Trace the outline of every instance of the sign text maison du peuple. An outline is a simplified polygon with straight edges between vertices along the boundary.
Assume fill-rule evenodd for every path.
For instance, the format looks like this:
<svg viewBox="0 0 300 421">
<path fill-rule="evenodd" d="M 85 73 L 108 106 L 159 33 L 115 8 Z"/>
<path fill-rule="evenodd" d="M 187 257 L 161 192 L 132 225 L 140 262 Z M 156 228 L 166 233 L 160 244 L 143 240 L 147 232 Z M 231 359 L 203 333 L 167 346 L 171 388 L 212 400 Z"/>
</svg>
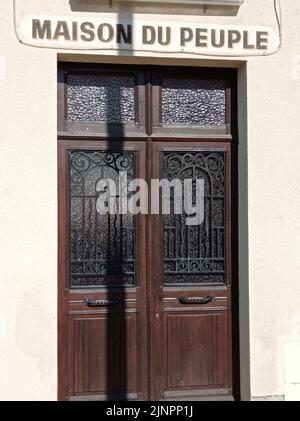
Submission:
<svg viewBox="0 0 300 421">
<path fill-rule="evenodd" d="M 132 22 L 127 19 L 119 19 L 115 16 L 104 15 L 103 19 L 95 18 L 89 20 L 82 18 L 29 16 L 28 15 L 21 19 L 19 26 L 19 33 L 21 37 L 21 41 L 27 44 L 41 46 L 74 49 L 102 49 L 163 52 L 209 53 L 223 55 L 235 53 L 244 54 L 251 52 L 269 53 L 277 48 L 279 41 L 278 34 L 270 27 L 262 27 L 227 25 L 217 25 L 188 22 L 180 23 L 174 20 L 155 23 L 136 18 Z"/>
</svg>

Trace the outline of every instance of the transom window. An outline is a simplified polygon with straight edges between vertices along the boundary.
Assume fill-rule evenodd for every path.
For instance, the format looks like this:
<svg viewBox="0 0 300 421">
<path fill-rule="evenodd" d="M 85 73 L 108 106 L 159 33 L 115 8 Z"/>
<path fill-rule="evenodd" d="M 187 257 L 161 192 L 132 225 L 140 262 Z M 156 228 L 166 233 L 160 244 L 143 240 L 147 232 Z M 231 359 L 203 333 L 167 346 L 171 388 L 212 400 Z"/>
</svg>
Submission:
<svg viewBox="0 0 300 421">
<path fill-rule="evenodd" d="M 133 67 L 127 67 L 125 71 L 121 71 L 115 67 L 90 65 L 86 67 L 82 65 L 63 66 L 59 74 L 59 101 L 64 111 L 58 115 L 58 125 L 59 135 L 103 136 L 111 139 L 125 137 L 142 138 L 168 136 L 176 137 L 189 136 L 195 137 L 220 136 L 232 136 L 232 131 L 230 117 L 230 95 L 234 73 L 198 68 L 185 72 L 184 78 L 181 72 L 153 67 L 151 71 Z"/>
</svg>

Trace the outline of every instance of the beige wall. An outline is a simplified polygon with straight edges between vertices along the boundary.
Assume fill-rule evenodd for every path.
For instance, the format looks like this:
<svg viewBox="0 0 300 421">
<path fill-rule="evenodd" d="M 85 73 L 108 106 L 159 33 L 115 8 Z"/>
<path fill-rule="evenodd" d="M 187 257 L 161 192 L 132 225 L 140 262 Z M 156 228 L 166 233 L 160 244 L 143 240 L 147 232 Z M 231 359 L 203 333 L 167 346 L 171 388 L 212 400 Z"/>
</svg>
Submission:
<svg viewBox="0 0 300 421">
<path fill-rule="evenodd" d="M 294 0 L 284 0 L 282 5 L 283 13 L 283 49 L 274 56 L 245 59 L 234 62 L 215 58 L 209 63 L 198 58 L 174 56 L 165 60 L 160 54 L 153 59 L 150 53 L 136 54 L 132 58 L 101 56 L 101 52 L 86 53 L 85 60 L 177 64 L 199 66 L 203 65 L 234 66 L 239 67 L 240 181 L 240 260 L 240 280 L 242 285 L 241 312 L 247 314 L 247 300 L 250 299 L 250 328 L 251 392 L 252 397 L 286 394 L 287 399 L 300 398 L 299 342 L 300 338 L 300 260 L 299 256 L 300 226 L 298 219 L 300 211 L 299 167 L 300 159 L 300 68 L 296 65 L 300 55 L 300 38 L 299 34 L 300 4 Z M 57 219 L 56 106 L 56 70 L 59 51 L 24 46 L 17 42 L 13 26 L 12 0 L 2 0 L 0 7 L 0 121 L 1 125 L 0 158 L 0 191 L 1 195 L 0 220 L 1 227 L 0 266 L 1 303 L 0 310 L 0 399 L 56 399 L 57 377 L 56 347 L 57 343 Z M 246 0 L 237 16 L 218 17 L 210 16 L 203 17 L 204 22 L 275 25 L 271 0 Z M 70 10 L 70 4 L 75 8 L 84 2 L 64 0 L 41 1 L 33 0 L 17 0 L 19 12 L 59 15 L 81 14 Z M 247 212 L 249 220 L 249 280 L 247 270 Z M 64 59 L 84 60 L 78 54 L 70 56 L 64 51 Z M 241 348 L 247 350 L 247 341 L 242 341 Z M 249 281 L 249 295 L 246 288 Z"/>
</svg>

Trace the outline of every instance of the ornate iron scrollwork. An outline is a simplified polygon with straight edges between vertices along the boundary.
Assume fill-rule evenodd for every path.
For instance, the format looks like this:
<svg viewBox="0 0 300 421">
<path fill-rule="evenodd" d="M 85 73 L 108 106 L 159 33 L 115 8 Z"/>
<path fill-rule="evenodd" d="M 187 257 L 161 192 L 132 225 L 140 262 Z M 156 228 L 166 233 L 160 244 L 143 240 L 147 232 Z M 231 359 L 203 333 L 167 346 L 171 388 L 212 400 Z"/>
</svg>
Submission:
<svg viewBox="0 0 300 421">
<path fill-rule="evenodd" d="M 71 218 L 70 231 L 71 235 L 70 248 L 70 288 L 79 288 L 103 286 L 135 285 L 135 223 L 134 216 L 129 214 L 124 215 L 118 214 L 99 214 L 96 209 L 97 195 L 97 185 L 101 179 L 113 179 L 118 187 L 119 171 L 127 171 L 128 182 L 134 178 L 134 153 L 98 151 L 70 151 L 70 208 Z"/>
<path fill-rule="evenodd" d="M 218 151 L 205 151 L 201 152 L 164 152 L 164 177 L 170 181 L 176 178 L 182 180 L 187 179 L 204 179 L 204 222 L 200 225 L 186 225 L 185 220 L 187 215 L 183 212 L 181 215 L 177 214 L 164 215 L 164 284 L 174 286 L 181 284 L 187 285 L 208 284 L 221 285 L 226 283 L 226 258 L 225 249 L 226 245 L 225 236 L 225 153 Z M 174 201 L 174 195 L 170 198 Z M 174 211 L 173 205 L 170 209 Z"/>
</svg>

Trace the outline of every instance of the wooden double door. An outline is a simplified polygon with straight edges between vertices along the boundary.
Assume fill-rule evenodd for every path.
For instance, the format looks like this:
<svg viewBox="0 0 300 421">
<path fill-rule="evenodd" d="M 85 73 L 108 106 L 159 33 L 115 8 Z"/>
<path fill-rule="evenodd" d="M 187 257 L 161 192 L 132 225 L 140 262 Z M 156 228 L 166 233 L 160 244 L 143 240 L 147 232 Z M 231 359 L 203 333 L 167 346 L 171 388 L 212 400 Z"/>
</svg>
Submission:
<svg viewBox="0 0 300 421">
<path fill-rule="evenodd" d="M 116 67 L 65 65 L 59 71 L 59 213 L 59 399 L 79 400 L 153 400 L 232 399 L 235 355 L 233 336 L 235 316 L 232 303 L 233 278 L 232 249 L 232 142 L 232 97 L 235 75 L 231 72 L 203 69 L 184 72 L 180 69 Z M 175 204 L 180 199 L 170 187 L 170 212 L 152 212 L 151 182 L 155 180 L 178 181 L 202 179 L 204 184 L 204 219 L 199 225 L 186 225 L 187 212 L 175 213 Z M 113 179 L 117 186 L 115 198 L 121 197 L 120 179 L 126 172 L 126 184 L 136 179 L 143 179 L 148 187 L 148 208 L 139 213 L 121 212 L 117 205 L 114 213 L 100 213 L 97 204 L 103 189 L 102 180 Z M 133 200 L 135 192 L 130 191 L 128 198 Z"/>
</svg>

